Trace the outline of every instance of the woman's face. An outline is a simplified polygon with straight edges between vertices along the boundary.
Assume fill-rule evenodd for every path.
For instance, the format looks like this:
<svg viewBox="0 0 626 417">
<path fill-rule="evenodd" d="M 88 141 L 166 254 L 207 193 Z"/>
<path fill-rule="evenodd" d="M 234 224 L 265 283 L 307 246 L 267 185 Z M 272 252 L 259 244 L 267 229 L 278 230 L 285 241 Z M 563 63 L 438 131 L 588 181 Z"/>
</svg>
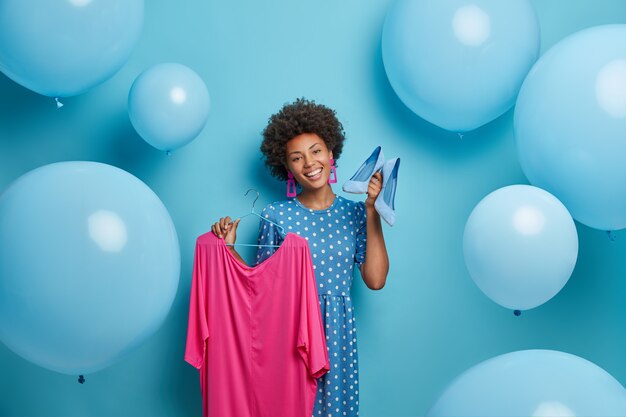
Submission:
<svg viewBox="0 0 626 417">
<path fill-rule="evenodd" d="M 286 168 L 293 173 L 295 180 L 301 185 L 303 189 L 318 189 L 327 185 L 330 172 L 332 153 L 328 148 L 325 142 L 318 135 L 306 133 L 297 136 L 288 141 L 286 145 Z"/>
</svg>

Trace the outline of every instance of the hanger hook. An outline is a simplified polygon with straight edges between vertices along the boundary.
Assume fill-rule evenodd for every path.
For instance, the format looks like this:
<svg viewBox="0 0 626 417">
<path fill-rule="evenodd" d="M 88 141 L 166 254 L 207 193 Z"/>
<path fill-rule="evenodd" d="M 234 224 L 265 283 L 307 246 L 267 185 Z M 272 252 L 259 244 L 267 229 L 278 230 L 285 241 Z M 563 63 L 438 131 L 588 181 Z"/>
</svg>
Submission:
<svg viewBox="0 0 626 417">
<path fill-rule="evenodd" d="M 254 211 L 254 207 L 256 202 L 258 199 L 260 195 L 258 191 L 254 189 L 250 188 L 252 189 L 248 189 L 244 196 L 247 196 L 250 191 L 252 191 L 256 192 L 257 195 L 252 204 L 252 211 Z"/>
</svg>

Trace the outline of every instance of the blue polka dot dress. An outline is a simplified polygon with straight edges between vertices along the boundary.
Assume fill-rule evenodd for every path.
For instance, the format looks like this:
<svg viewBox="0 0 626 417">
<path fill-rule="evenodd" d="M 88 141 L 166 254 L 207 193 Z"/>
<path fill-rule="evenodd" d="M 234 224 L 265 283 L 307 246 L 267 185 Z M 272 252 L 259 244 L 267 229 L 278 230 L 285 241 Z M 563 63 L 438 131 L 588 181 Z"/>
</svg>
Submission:
<svg viewBox="0 0 626 417">
<path fill-rule="evenodd" d="M 328 417 L 359 416 L 359 402 L 357 342 L 354 312 L 350 292 L 354 268 L 359 268 L 365 259 L 366 237 L 366 213 L 364 203 L 352 201 L 336 195 L 334 201 L 328 209 L 314 210 L 304 207 L 296 198 L 270 204 L 263 209 L 262 216 L 282 226 L 286 233 L 295 233 L 307 239 L 311 254 L 318 290 L 322 320 L 325 326 L 326 340 L 330 362 L 330 371 L 318 380 L 318 390 L 312 417 Z M 280 229 L 268 222 L 260 221 L 259 244 L 269 244 L 280 245 L 284 237 Z M 272 254 L 275 248 L 267 247 L 260 247 L 257 256 L 257 263 L 262 262 Z"/>
</svg>

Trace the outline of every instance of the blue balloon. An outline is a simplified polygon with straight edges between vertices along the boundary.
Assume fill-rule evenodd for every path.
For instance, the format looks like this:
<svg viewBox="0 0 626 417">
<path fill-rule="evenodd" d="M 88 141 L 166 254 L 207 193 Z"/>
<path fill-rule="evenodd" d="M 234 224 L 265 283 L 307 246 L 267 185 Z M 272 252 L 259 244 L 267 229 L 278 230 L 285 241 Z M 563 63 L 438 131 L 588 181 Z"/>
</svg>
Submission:
<svg viewBox="0 0 626 417">
<path fill-rule="evenodd" d="M 204 127 L 208 118 L 210 103 L 209 94 L 206 86 L 198 74 L 186 66 L 175 63 L 163 63 L 152 66 L 137 77 L 130 90 L 128 100 L 128 113 L 133 126 L 140 136 L 151 145 L 160 150 L 169 151 L 182 147 L 196 138 Z"/>
<path fill-rule="evenodd" d="M 0 71 L 21 85 L 40 94 L 52 97 L 65 97 L 80 94 L 110 78 L 119 70 L 129 57 L 139 37 L 143 22 L 143 0 L 69 0 L 61 1 L 39 0 L 3 0 L 0 4 Z"/>
<path fill-rule="evenodd" d="M 518 417 L 522 416 L 535 417 L 587 417 L 591 416 L 622 417 L 626 415 L 626 394 L 622 385 L 608 373 L 593 363 L 574 355 L 562 352 L 549 350 L 524 350 L 505 354 L 492 358 L 476 365 L 463 373 L 448 386 L 428 411 L 425 417 Z"/>
<path fill-rule="evenodd" d="M 560 201 L 544 190 L 529 185 L 512 185 L 494 191 L 481 200 L 469 217 L 464 230 L 463 245 L 465 262 L 471 277 L 480 289 L 495 302 L 507 308 L 518 310 L 525 310 L 539 306 L 555 296 L 567 282 L 575 266 L 578 252 L 578 239 L 575 224 L 567 210 Z"/>
<path fill-rule="evenodd" d="M 626 165 L 624 161 L 626 149 L 626 24 L 594 27 L 572 34 L 555 45 L 542 56 L 530 72 L 521 89 L 516 105 L 514 127 L 521 167 L 531 183 L 552 193 L 562 201 L 576 220 L 590 227 L 602 230 L 618 230 L 626 227 Z"/>
<path fill-rule="evenodd" d="M 430 122 L 447 130 L 459 132 L 470 131 L 493 120 L 512 107 L 524 78 L 539 55 L 540 37 L 538 20 L 529 0 L 476 0 L 469 2 L 465 0 L 397 0 L 389 11 L 384 24 L 382 39 L 382 52 L 385 70 L 392 87 L 398 96 L 414 113 Z"/>
<path fill-rule="evenodd" d="M 43 367 L 65 374 L 85 374 L 94 372 L 112 364 L 141 343 L 158 329 L 168 313 L 177 290 L 180 268 L 180 251 L 174 224 L 160 199 L 141 181 L 127 172 L 109 165 L 92 162 L 62 162 L 44 166 L 29 172 L 16 180 L 0 197 L 0 341 L 20 356 Z"/>
</svg>

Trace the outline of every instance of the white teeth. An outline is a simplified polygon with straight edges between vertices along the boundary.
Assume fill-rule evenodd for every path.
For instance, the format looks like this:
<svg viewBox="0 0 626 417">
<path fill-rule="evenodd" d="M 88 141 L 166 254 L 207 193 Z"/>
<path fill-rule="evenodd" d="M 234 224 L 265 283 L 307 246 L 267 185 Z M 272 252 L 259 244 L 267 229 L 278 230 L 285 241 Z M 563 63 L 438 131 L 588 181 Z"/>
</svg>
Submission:
<svg viewBox="0 0 626 417">
<path fill-rule="evenodd" d="M 322 169 L 321 168 L 319 169 L 307 174 L 305 174 L 305 176 L 310 177 L 312 177 L 320 173 L 321 173 Z"/>
</svg>

